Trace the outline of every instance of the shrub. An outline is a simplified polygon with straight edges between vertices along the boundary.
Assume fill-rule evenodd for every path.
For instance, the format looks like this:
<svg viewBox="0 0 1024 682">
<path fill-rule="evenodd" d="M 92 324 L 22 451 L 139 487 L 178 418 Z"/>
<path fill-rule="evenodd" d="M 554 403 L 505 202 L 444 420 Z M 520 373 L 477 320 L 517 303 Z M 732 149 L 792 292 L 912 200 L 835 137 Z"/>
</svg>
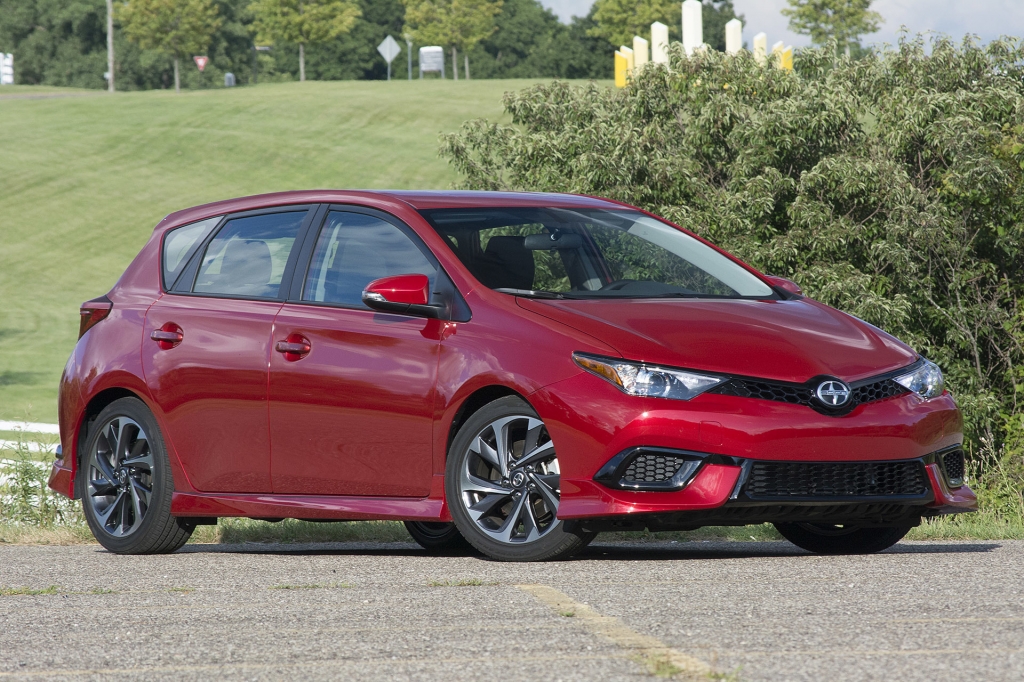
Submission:
<svg viewBox="0 0 1024 682">
<path fill-rule="evenodd" d="M 460 173 L 462 188 L 581 192 L 622 200 L 660 214 L 730 250 L 763 271 L 793 278 L 813 297 L 888 330 L 940 364 L 965 415 L 969 444 L 980 462 L 1009 457 L 1003 446 L 1024 398 L 1024 114 L 1024 44 L 1013 38 L 985 44 L 935 39 L 929 48 L 920 37 L 857 60 L 835 60 L 832 47 L 799 53 L 794 73 L 756 62 L 747 52 L 733 57 L 707 50 L 687 59 L 676 46 L 669 68 L 650 64 L 623 90 L 552 83 L 504 95 L 511 126 L 470 120 L 459 133 L 442 136 L 441 151 Z"/>
</svg>

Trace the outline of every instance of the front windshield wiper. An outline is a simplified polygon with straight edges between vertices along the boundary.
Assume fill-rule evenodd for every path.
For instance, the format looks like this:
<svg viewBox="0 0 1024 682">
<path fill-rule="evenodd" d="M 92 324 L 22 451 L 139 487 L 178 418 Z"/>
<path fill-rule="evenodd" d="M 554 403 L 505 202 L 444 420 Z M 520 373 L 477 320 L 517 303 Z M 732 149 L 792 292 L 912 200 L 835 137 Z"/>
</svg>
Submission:
<svg viewBox="0 0 1024 682">
<path fill-rule="evenodd" d="M 560 293 L 544 290 L 534 290 L 511 288 L 496 288 L 494 291 L 525 297 L 548 299 L 565 299 L 564 295 Z"/>
</svg>

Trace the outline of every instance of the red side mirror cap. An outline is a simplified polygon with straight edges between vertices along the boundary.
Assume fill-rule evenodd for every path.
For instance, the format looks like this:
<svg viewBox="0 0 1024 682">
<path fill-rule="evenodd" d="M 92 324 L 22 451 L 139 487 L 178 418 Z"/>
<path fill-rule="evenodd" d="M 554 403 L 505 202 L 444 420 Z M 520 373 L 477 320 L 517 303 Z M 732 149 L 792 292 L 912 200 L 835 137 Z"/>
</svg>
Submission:
<svg viewBox="0 0 1024 682">
<path fill-rule="evenodd" d="M 365 289 L 362 296 L 365 303 L 367 298 L 377 302 L 412 305 L 427 305 L 429 298 L 429 280 L 427 276 L 422 274 L 404 274 L 378 279 L 370 282 Z"/>
<path fill-rule="evenodd" d="M 804 296 L 801 286 L 789 279 L 772 275 L 765 275 L 765 279 L 774 286 L 792 294 L 799 296 Z"/>
</svg>

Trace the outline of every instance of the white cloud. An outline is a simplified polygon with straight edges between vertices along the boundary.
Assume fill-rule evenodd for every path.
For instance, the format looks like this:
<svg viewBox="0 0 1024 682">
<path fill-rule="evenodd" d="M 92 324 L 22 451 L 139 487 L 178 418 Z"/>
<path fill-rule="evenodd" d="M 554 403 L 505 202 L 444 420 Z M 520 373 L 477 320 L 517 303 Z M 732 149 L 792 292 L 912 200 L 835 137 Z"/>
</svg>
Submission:
<svg viewBox="0 0 1024 682">
<path fill-rule="evenodd" d="M 871 8 L 880 13 L 884 21 L 879 32 L 863 37 L 866 44 L 896 43 L 901 27 L 905 25 L 911 34 L 929 31 L 948 34 L 959 40 L 966 34 L 976 34 L 984 43 L 1002 35 L 1024 36 L 1024 0 L 875 0 Z M 788 28 L 788 19 L 780 14 L 780 10 L 787 6 L 786 0 L 733 0 L 737 13 L 745 15 L 744 39 L 749 44 L 756 33 L 763 31 L 767 33 L 769 45 L 781 39 L 787 44 L 802 46 L 810 44 L 809 38 L 792 32 Z M 540 0 L 543 5 L 550 8 L 566 23 L 573 16 L 585 16 L 593 4 L 592 0 Z"/>
</svg>

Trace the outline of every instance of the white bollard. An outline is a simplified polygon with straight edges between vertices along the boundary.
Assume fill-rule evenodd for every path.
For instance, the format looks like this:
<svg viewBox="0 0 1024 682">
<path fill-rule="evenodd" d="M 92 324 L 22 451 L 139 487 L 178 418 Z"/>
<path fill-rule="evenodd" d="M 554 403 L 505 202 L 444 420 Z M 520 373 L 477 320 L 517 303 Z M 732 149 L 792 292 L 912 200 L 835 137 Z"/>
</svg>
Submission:
<svg viewBox="0 0 1024 682">
<path fill-rule="evenodd" d="M 633 39 L 633 50 L 634 68 L 639 71 L 649 60 L 649 56 L 648 41 L 636 35 Z"/>
<path fill-rule="evenodd" d="M 766 33 L 762 32 L 754 36 L 753 41 L 753 55 L 758 62 L 763 64 L 765 62 L 767 54 L 767 38 Z"/>
<path fill-rule="evenodd" d="M 668 49 L 669 41 L 667 25 L 660 22 L 654 22 L 651 26 L 651 61 L 655 63 L 662 63 L 667 65 L 669 61 L 668 54 Z"/>
<path fill-rule="evenodd" d="M 736 55 L 742 48 L 742 23 L 738 18 L 734 18 L 725 24 L 725 35 L 726 53 L 730 55 Z"/>
<path fill-rule="evenodd" d="M 0 85 L 14 85 L 13 53 L 0 53 Z"/>
<path fill-rule="evenodd" d="M 625 46 L 620 46 L 619 51 L 626 60 L 627 66 L 627 76 L 632 77 L 635 65 L 633 49 Z"/>
<path fill-rule="evenodd" d="M 683 46 L 687 56 L 692 56 L 694 51 L 703 45 L 702 28 L 702 3 L 698 0 L 686 0 L 682 5 L 682 28 Z"/>
</svg>

